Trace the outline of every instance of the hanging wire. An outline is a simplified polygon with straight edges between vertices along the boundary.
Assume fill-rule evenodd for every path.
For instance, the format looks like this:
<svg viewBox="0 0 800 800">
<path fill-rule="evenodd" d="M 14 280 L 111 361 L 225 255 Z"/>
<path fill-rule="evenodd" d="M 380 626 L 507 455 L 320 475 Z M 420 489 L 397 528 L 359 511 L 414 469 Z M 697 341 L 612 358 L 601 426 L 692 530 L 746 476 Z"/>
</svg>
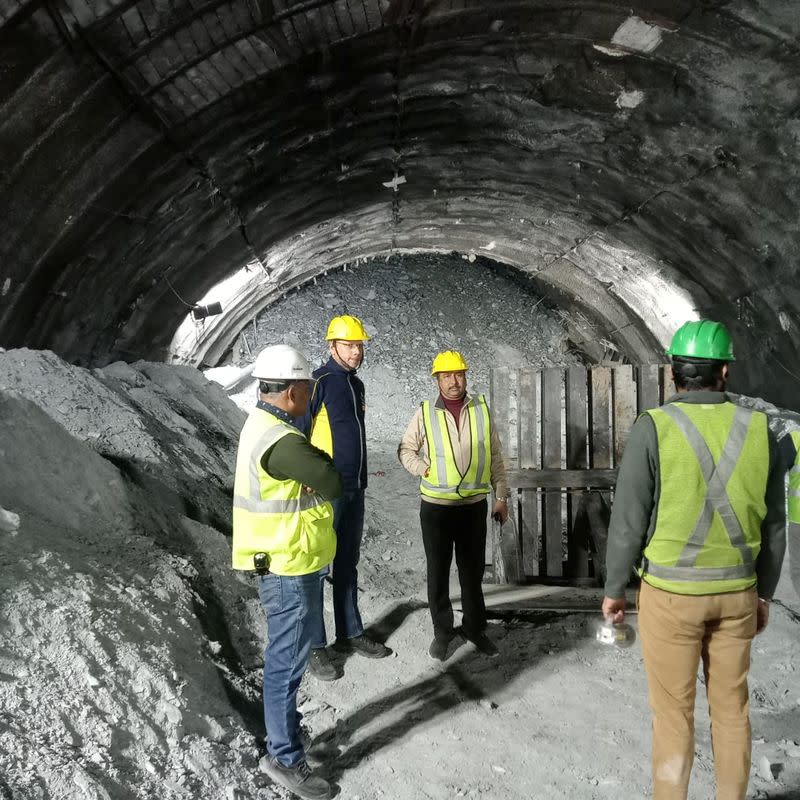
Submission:
<svg viewBox="0 0 800 800">
<path fill-rule="evenodd" d="M 786 372 L 791 376 L 800 382 L 800 376 L 791 370 L 787 367 L 773 354 L 772 359 Z"/>
</svg>

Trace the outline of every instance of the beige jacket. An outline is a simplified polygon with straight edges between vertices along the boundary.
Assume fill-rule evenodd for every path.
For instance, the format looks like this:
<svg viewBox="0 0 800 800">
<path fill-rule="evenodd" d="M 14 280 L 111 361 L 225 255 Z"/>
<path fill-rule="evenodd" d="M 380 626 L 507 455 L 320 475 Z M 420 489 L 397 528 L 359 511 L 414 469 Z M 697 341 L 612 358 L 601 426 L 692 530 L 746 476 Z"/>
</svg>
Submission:
<svg viewBox="0 0 800 800">
<path fill-rule="evenodd" d="M 416 411 L 409 424 L 398 447 L 398 457 L 404 468 L 413 475 L 422 477 L 430 466 L 425 439 L 425 432 L 421 405 Z M 466 406 L 472 396 L 467 394 L 461 411 L 458 427 L 452 414 L 445 413 L 450 440 L 453 445 L 455 463 L 462 476 L 468 467 L 471 454 L 471 434 Z M 506 498 L 509 494 L 506 465 L 504 460 L 501 443 L 490 411 L 491 484 L 496 498 Z M 434 504 L 449 505 L 462 505 L 481 501 L 485 496 L 478 495 L 458 500 L 435 498 L 423 496 L 423 500 Z M 434 404 L 436 408 L 445 408 L 441 398 L 438 396 Z"/>
</svg>

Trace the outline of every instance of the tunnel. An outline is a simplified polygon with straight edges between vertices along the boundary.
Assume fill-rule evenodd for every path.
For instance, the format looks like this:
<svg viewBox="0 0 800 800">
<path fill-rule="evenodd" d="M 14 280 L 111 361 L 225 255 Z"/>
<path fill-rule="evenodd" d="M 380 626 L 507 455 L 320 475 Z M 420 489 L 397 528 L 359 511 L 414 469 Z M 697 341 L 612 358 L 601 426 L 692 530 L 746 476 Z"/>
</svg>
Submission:
<svg viewBox="0 0 800 800">
<path fill-rule="evenodd" d="M 215 366 L 224 360 L 245 325 L 260 311 L 330 271 L 389 257 L 400 271 L 407 253 L 450 254 L 514 270 L 566 316 L 575 338 L 613 344 L 623 362 L 660 362 L 671 332 L 687 318 L 708 317 L 728 324 L 737 344 L 736 390 L 796 408 L 800 292 L 795 257 L 797 248 L 800 22 L 791 2 L 694 0 L 634 2 L 472 2 L 468 0 L 345 0 L 286 3 L 281 0 L 128 0 L 87 4 L 84 0 L 4 0 L 0 9 L 0 179 L 3 188 L 0 221 L 0 345 L 52 350 L 71 363 L 90 367 L 142 358 Z M 187 311 L 225 284 L 223 315 L 209 319 L 188 345 L 174 339 Z M 602 361 L 604 348 L 588 346 L 587 359 Z"/>
<path fill-rule="evenodd" d="M 332 652 L 342 675 L 324 686 L 308 673 L 297 691 L 307 733 L 323 750 L 322 774 L 350 798 L 598 798 L 650 796 L 649 714 L 640 650 L 600 646 L 603 567 L 612 481 L 637 412 L 657 406 L 670 391 L 665 347 L 686 320 L 715 319 L 731 329 L 736 357 L 729 385 L 741 405 L 765 408 L 782 435 L 800 430 L 800 179 L 800 14 L 791 0 L 0 0 L 0 797 L 39 800 L 253 799 L 286 797 L 267 772 L 262 673 L 269 636 L 255 572 L 231 568 L 234 477 L 240 431 L 257 395 L 249 366 L 262 346 L 282 341 L 302 348 L 315 367 L 329 355 L 324 331 L 332 315 L 356 314 L 370 332 L 363 369 L 367 464 L 358 589 L 366 631 L 392 651 L 379 661 Z M 444 661 L 433 654 L 419 478 L 398 461 L 399 438 L 433 388 L 431 357 L 450 347 L 465 351 L 470 391 L 487 395 L 516 483 L 509 483 L 510 524 L 487 509 L 486 599 L 497 661 L 464 639 Z M 749 700 L 753 731 L 749 797 L 787 800 L 800 796 L 797 665 L 800 661 L 800 537 L 793 537 L 767 630 L 753 645 Z M 714 794 L 712 727 L 699 706 L 692 798 Z M 238 376 L 236 389 L 212 377 L 227 369 Z M 336 612 L 322 601 L 331 633 Z"/>
</svg>

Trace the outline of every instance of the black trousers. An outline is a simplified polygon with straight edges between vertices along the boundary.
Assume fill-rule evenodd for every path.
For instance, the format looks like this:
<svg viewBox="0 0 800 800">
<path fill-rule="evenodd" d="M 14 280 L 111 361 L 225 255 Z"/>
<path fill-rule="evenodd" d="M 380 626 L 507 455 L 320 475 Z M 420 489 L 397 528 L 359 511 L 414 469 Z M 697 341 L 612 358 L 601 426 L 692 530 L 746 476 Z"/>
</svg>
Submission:
<svg viewBox="0 0 800 800">
<path fill-rule="evenodd" d="M 463 632 L 469 639 L 479 635 L 486 629 L 486 611 L 481 585 L 485 567 L 487 501 L 484 497 L 480 502 L 457 506 L 439 505 L 421 501 L 420 518 L 427 565 L 427 591 L 435 638 L 448 638 L 452 635 L 454 618 L 449 592 L 449 575 L 454 550 L 459 577 L 463 615 Z"/>
</svg>

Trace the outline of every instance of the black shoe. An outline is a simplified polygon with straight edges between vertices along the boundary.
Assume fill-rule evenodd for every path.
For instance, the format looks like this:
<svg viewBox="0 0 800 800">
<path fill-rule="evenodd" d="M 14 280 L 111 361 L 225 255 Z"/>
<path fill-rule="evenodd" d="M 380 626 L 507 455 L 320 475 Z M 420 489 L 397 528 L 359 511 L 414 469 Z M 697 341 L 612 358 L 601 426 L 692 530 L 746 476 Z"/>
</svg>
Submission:
<svg viewBox="0 0 800 800">
<path fill-rule="evenodd" d="M 431 658 L 444 662 L 446 659 L 450 643 L 453 637 L 451 636 L 446 638 L 436 637 L 432 641 L 428 651 Z"/>
<path fill-rule="evenodd" d="M 325 648 L 312 649 L 308 665 L 308 669 L 312 676 L 322 681 L 335 681 L 341 677 L 341 672 L 332 662 L 328 653 Z"/>
<path fill-rule="evenodd" d="M 337 639 L 333 646 L 337 651 L 345 653 L 352 653 L 354 652 L 366 657 L 375 659 L 389 656 L 393 651 L 385 645 L 370 638 L 364 634 L 348 639 Z"/>
<path fill-rule="evenodd" d="M 285 767 L 273 758 L 267 755 L 260 760 L 259 765 L 261 771 L 268 775 L 274 782 L 284 787 L 304 800 L 329 800 L 332 796 L 332 786 L 325 779 L 313 774 L 305 761 L 301 761 L 293 767 Z"/>
<path fill-rule="evenodd" d="M 469 641 L 471 641 L 482 654 L 492 658 L 499 656 L 499 651 L 497 647 L 494 643 L 484 632 L 474 637 L 469 637 Z"/>
</svg>

